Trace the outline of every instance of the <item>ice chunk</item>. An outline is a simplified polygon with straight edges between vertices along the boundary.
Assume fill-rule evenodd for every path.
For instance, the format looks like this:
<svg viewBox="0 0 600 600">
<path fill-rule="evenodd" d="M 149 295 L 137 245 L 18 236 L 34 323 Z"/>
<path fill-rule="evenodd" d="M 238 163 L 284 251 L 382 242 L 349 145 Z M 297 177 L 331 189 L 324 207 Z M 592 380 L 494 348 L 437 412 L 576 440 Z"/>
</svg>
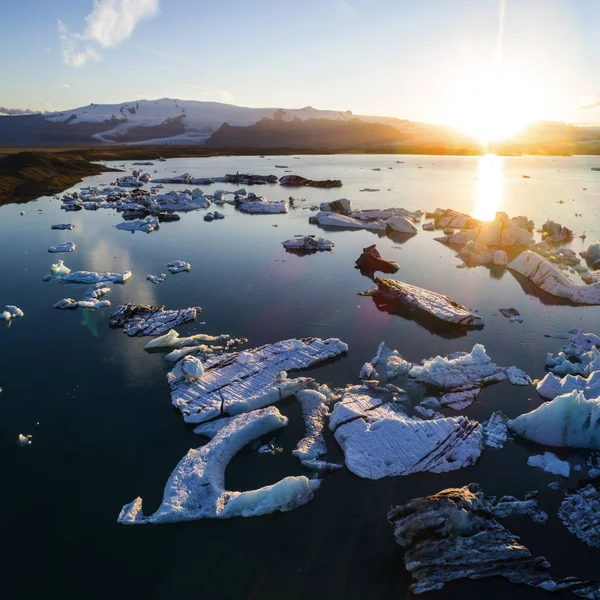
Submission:
<svg viewBox="0 0 600 600">
<path fill-rule="evenodd" d="M 204 373 L 204 368 L 202 363 L 198 358 L 190 356 L 186 356 L 177 363 L 172 371 L 173 376 L 180 380 L 184 379 L 187 380 L 193 380 L 201 378 Z"/>
<path fill-rule="evenodd" d="M 286 250 L 291 250 L 299 252 L 304 252 L 308 253 L 320 251 L 331 251 L 335 245 L 332 241 L 317 237 L 313 235 L 307 235 L 305 236 L 297 236 L 294 238 L 282 242 L 282 244 Z"/>
<path fill-rule="evenodd" d="M 48 248 L 48 252 L 53 253 L 73 252 L 77 248 L 74 242 L 69 241 L 55 246 L 51 246 Z"/>
<path fill-rule="evenodd" d="M 191 265 L 184 261 L 179 260 L 168 263 L 167 266 L 171 273 L 174 274 L 182 272 L 187 272 L 191 271 Z"/>
<path fill-rule="evenodd" d="M 324 340 L 317 338 L 305 338 L 301 340 L 287 340 L 248 350 L 244 354 L 253 356 L 251 361 L 239 361 L 240 353 L 229 353 L 218 356 L 210 356 L 204 363 L 204 376 L 192 382 L 180 381 L 172 374 L 167 375 L 171 390 L 172 403 L 182 412 L 186 422 L 199 423 L 224 414 L 233 415 L 246 412 L 272 404 L 309 386 L 313 382 L 308 378 L 282 379 L 277 376 L 282 371 L 303 369 L 347 351 L 347 345 L 335 338 Z"/>
<path fill-rule="evenodd" d="M 459 304 L 447 296 L 392 279 L 385 279 L 376 277 L 375 281 L 380 291 L 403 304 L 446 322 L 467 327 L 483 327 L 483 319 L 478 313 Z"/>
<path fill-rule="evenodd" d="M 357 229 L 365 229 L 383 231 L 387 230 L 387 223 L 383 220 L 376 220 L 370 221 L 357 219 L 346 215 L 333 212 L 327 212 L 321 211 L 309 218 L 309 223 L 320 225 L 326 227 L 333 227 Z"/>
<path fill-rule="evenodd" d="M 148 336 L 163 335 L 173 328 L 190 321 L 194 320 L 201 309 L 200 307 L 192 307 L 176 310 L 168 310 L 163 306 L 127 304 L 117 306 L 116 310 L 110 315 L 109 325 L 114 328 L 122 327 L 128 336 Z"/>
<path fill-rule="evenodd" d="M 258 214 L 265 213 L 288 213 L 288 207 L 286 201 L 278 201 L 270 202 L 262 197 L 249 197 L 247 198 L 240 198 L 238 207 L 241 212 L 252 213 Z"/>
<path fill-rule="evenodd" d="M 507 419 L 501 411 L 495 411 L 491 416 L 484 428 L 484 437 L 486 446 L 497 448 L 502 448 L 507 439 Z"/>
<path fill-rule="evenodd" d="M 64 224 L 56 224 L 51 226 L 51 229 L 56 230 L 73 230 L 75 226 L 72 224 L 66 224 L 62 223 Z"/>
<path fill-rule="evenodd" d="M 397 350 L 392 350 L 386 346 L 385 342 L 382 342 L 378 348 L 376 356 L 362 367 L 360 375 L 361 379 L 376 379 L 381 382 L 384 383 L 398 376 L 405 375 L 410 369 L 412 365 L 401 357 Z"/>
<path fill-rule="evenodd" d="M 387 219 L 386 224 L 388 229 L 394 231 L 413 235 L 419 232 L 411 220 L 405 217 L 401 216 L 395 216 Z"/>
<path fill-rule="evenodd" d="M 14 319 L 23 317 L 24 315 L 23 311 L 19 308 L 13 305 L 6 305 L 4 312 L 0 313 L 0 317 L 7 322 L 9 322 Z"/>
<path fill-rule="evenodd" d="M 176 467 L 166 484 L 162 504 L 152 516 L 145 517 L 142 512 L 142 499 L 138 498 L 123 508 L 117 521 L 124 524 L 161 523 L 195 520 L 205 518 L 227 518 L 237 516 L 255 516 L 274 512 L 291 510 L 310 501 L 320 484 L 320 480 L 309 480 L 305 477 L 288 477 L 272 485 L 256 490 L 241 492 L 225 490 L 225 470 L 229 462 L 240 449 L 253 440 L 287 424 L 287 420 L 274 406 L 232 418 L 205 446 L 189 451 Z"/>
<path fill-rule="evenodd" d="M 446 583 L 460 579 L 478 579 L 490 577 L 503 577 L 514 583 L 538 587 L 551 592 L 569 590 L 579 597 L 596 598 L 600 596 L 600 589 L 598 585 L 568 577 L 562 580 L 554 580 L 550 573 L 550 565 L 543 557 L 535 558 L 497 519 L 514 514 L 527 514 L 537 522 L 542 522 L 545 515 L 537 509 L 535 499 L 520 501 L 512 497 L 504 497 L 494 506 L 494 498 L 485 496 L 474 483 L 466 487 L 446 489 L 431 496 L 414 499 L 393 508 L 387 516 L 393 528 L 396 541 L 404 550 L 404 562 L 415 581 L 411 586 L 411 591 L 416 594 L 442 589 Z"/>
<path fill-rule="evenodd" d="M 153 231 L 159 228 L 159 222 L 157 218 L 153 217 L 148 217 L 144 220 L 138 220 L 124 221 L 114 226 L 118 229 L 133 232 L 139 231 L 148 233 Z"/>
<path fill-rule="evenodd" d="M 72 271 L 62 262 L 64 261 L 60 260 L 55 264 L 50 265 L 50 272 L 52 276 L 58 277 L 62 277 L 68 275 Z"/>
<path fill-rule="evenodd" d="M 542 227 L 542 235 L 545 241 L 553 243 L 559 243 L 573 239 L 573 231 L 551 220 L 547 220 L 545 224 Z"/>
<path fill-rule="evenodd" d="M 593 269 L 597 269 L 600 268 L 600 242 L 597 241 L 596 243 L 590 245 L 586 250 L 581 252 L 580 255 L 582 257 L 590 264 Z"/>
<path fill-rule="evenodd" d="M 53 308 L 64 310 L 70 309 L 73 310 L 78 308 L 79 306 L 78 302 L 71 298 L 66 298 L 59 301 L 53 305 Z"/>
<path fill-rule="evenodd" d="M 577 285 L 565 274 L 549 261 L 535 252 L 528 250 L 522 253 L 509 264 L 508 268 L 528 278 L 539 288 L 554 296 L 567 299 L 577 304 L 588 305 L 600 305 L 600 284 L 588 285 Z"/>
<path fill-rule="evenodd" d="M 558 515 L 565 526 L 569 531 L 587 545 L 600 549 L 600 483 L 596 482 L 589 484 L 574 491 L 567 492 L 559 510 Z"/>
<path fill-rule="evenodd" d="M 574 391 L 581 391 L 587 399 L 600 397 L 600 371 L 595 371 L 586 379 L 580 376 L 567 375 L 561 379 L 552 373 L 548 373 L 536 386 L 538 394 L 544 398 L 552 400 L 558 396 Z"/>
<path fill-rule="evenodd" d="M 119 284 L 123 284 L 131 278 L 131 272 L 127 271 L 120 273 L 101 272 L 79 271 L 69 272 L 70 273 L 61 277 L 60 283 L 67 284 L 71 283 L 86 284 L 106 283 L 111 282 Z"/>
<path fill-rule="evenodd" d="M 455 410 L 462 410 L 471 405 L 481 390 L 480 385 L 468 385 L 454 389 L 450 392 L 442 394 L 439 399 L 442 407 L 449 407 Z"/>
<path fill-rule="evenodd" d="M 356 266 L 360 269 L 362 273 L 366 273 L 371 274 L 376 271 L 380 271 L 386 273 L 396 273 L 400 267 L 396 261 L 391 261 L 383 258 L 374 244 L 368 247 L 363 248 L 363 252 L 355 262 Z"/>
<path fill-rule="evenodd" d="M 509 428 L 523 437 L 541 444 L 557 447 L 569 447 L 595 449 L 600 449 L 600 399 L 586 399 L 583 393 L 577 391 L 559 396 L 550 402 L 546 402 L 534 410 L 508 422 Z"/>
<path fill-rule="evenodd" d="M 474 464 L 482 452 L 482 428 L 478 423 L 461 416 L 429 420 L 408 417 L 400 411 L 397 404 L 387 402 L 365 393 L 358 393 L 353 387 L 344 394 L 341 401 L 335 405 L 330 422 L 330 428 L 334 430 L 334 436 L 344 452 L 346 467 L 358 476 L 371 479 L 377 479 L 387 476 L 405 475 L 426 471 L 437 473 L 451 471 Z"/>
<path fill-rule="evenodd" d="M 569 477 L 570 471 L 570 464 L 566 461 L 561 460 L 554 454 L 550 452 L 546 452 L 542 455 L 529 456 L 527 464 L 530 466 L 540 468 L 549 473 L 562 476 L 566 478 Z"/>
<path fill-rule="evenodd" d="M 163 282 L 166 280 L 167 276 L 166 274 L 162 273 L 159 275 L 146 274 L 146 278 L 147 280 L 154 284 L 158 284 Z"/>
<path fill-rule="evenodd" d="M 32 435 L 28 435 L 18 434 L 17 440 L 17 444 L 20 446 L 24 446 L 31 445 L 32 441 Z"/>
<path fill-rule="evenodd" d="M 325 426 L 325 420 L 329 414 L 326 395 L 316 390 L 301 390 L 295 395 L 301 406 L 305 425 L 305 435 L 298 443 L 295 450 L 291 451 L 293 455 L 298 457 L 306 466 L 310 466 L 310 462 L 315 460 L 327 453 L 326 441 L 323 435 L 323 431 Z"/>
<path fill-rule="evenodd" d="M 320 204 L 320 210 L 326 212 L 332 212 L 345 215 L 352 213 L 352 208 L 351 201 L 345 198 L 342 198 L 337 200 L 328 202 L 324 202 Z"/>
</svg>

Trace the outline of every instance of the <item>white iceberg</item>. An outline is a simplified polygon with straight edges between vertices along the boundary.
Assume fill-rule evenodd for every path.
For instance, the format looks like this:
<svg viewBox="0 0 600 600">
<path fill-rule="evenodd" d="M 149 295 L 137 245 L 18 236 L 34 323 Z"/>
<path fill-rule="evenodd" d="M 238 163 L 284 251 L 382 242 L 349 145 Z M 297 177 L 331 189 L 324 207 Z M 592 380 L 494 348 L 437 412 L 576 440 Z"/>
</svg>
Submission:
<svg viewBox="0 0 600 600">
<path fill-rule="evenodd" d="M 262 197 L 250 196 L 246 198 L 240 198 L 238 206 L 240 211 L 247 213 L 261 214 L 286 213 L 288 212 L 288 207 L 286 201 L 268 201 Z"/>
<path fill-rule="evenodd" d="M 142 501 L 139 497 L 122 509 L 117 522 L 124 524 L 163 523 L 196 520 L 206 518 L 228 518 L 238 516 L 257 516 L 274 512 L 291 510 L 310 501 L 320 485 L 320 480 L 310 480 L 305 477 L 287 477 L 273 485 L 245 492 L 229 491 L 225 489 L 225 470 L 229 462 L 240 449 L 253 440 L 287 424 L 287 420 L 274 406 L 232 418 L 205 446 L 189 451 L 176 467 L 166 484 L 162 503 L 153 515 L 147 517 L 142 514 Z"/>
<path fill-rule="evenodd" d="M 283 241 L 282 244 L 286 249 L 305 252 L 330 251 L 334 248 L 334 244 L 332 241 L 317 237 L 313 235 L 307 235 L 305 236 L 299 235 L 294 238 Z"/>
<path fill-rule="evenodd" d="M 180 380 L 193 380 L 201 378 L 204 374 L 204 368 L 201 360 L 192 356 L 186 356 L 178 362 L 172 371 L 173 376 Z"/>
<path fill-rule="evenodd" d="M 554 454 L 550 452 L 546 452 L 542 455 L 529 456 L 527 464 L 530 466 L 540 468 L 549 473 L 562 476 L 566 478 L 569 477 L 570 471 L 570 464 L 566 461 L 561 460 Z"/>
<path fill-rule="evenodd" d="M 168 263 L 167 266 L 171 273 L 174 274 L 182 272 L 187 272 L 191 271 L 191 264 L 184 261 L 178 260 Z"/>
<path fill-rule="evenodd" d="M 547 373 L 545 377 L 537 383 L 536 390 L 541 397 L 552 400 L 558 396 L 575 391 L 581 391 L 587 399 L 600 398 L 600 371 L 594 371 L 587 379 L 577 375 L 572 375 L 568 374 L 561 379 L 552 373 Z"/>
<path fill-rule="evenodd" d="M 69 241 L 55 246 L 51 246 L 48 248 L 48 252 L 55 253 L 72 252 L 77 248 L 74 242 Z"/>
<path fill-rule="evenodd" d="M 28 435 L 18 434 L 17 441 L 17 445 L 22 446 L 27 446 L 32 444 L 32 435 Z"/>
<path fill-rule="evenodd" d="M 72 224 L 68 224 L 62 223 L 60 224 L 56 224 L 51 226 L 51 229 L 56 230 L 73 230 L 75 226 Z"/>
<path fill-rule="evenodd" d="M 360 373 L 360 378 L 369 380 L 374 379 L 384 383 L 399 376 L 407 374 L 412 366 L 409 362 L 403 359 L 397 350 L 392 350 L 386 346 L 384 341 L 379 346 L 375 357 L 369 362 L 364 364 Z"/>
<path fill-rule="evenodd" d="M 6 305 L 4 311 L 0 314 L 0 318 L 8 322 L 16 318 L 20 318 L 24 316 L 24 314 L 22 310 L 16 306 L 12 305 Z"/>
<path fill-rule="evenodd" d="M 70 283 L 86 284 L 105 283 L 110 282 L 123 284 L 131 278 L 131 272 L 127 271 L 120 273 L 101 272 L 79 271 L 71 272 L 61 277 L 60 282 L 65 284 Z M 59 261 L 60 264 L 63 261 Z"/>
<path fill-rule="evenodd" d="M 486 446 L 496 448 L 502 448 L 507 439 L 507 419 L 501 411 L 495 411 L 491 416 L 489 420 L 484 427 L 484 438 Z"/>
<path fill-rule="evenodd" d="M 114 226 L 118 229 L 133 232 L 139 231 L 148 233 L 153 231 L 159 228 L 159 222 L 157 218 L 153 217 L 148 217 L 144 220 L 138 220 L 124 221 Z"/>
<path fill-rule="evenodd" d="M 60 260 L 55 264 L 50 265 L 50 272 L 52 276 L 58 277 L 62 277 L 71 273 L 71 270 L 64 264 L 62 260 Z"/>
<path fill-rule="evenodd" d="M 370 221 L 366 220 L 362 220 L 334 212 L 326 212 L 322 211 L 310 217 L 309 222 L 315 224 L 327 227 L 353 228 L 356 229 L 366 229 L 380 231 L 384 231 L 388 228 L 385 220 L 376 220 Z"/>
<path fill-rule="evenodd" d="M 166 309 L 162 306 L 127 304 L 118 306 L 109 318 L 109 326 L 115 328 L 122 327 L 128 336 L 154 336 L 163 335 L 173 328 L 190 321 L 195 320 L 197 313 L 201 311 L 201 307 L 192 307 L 176 310 Z"/>
<path fill-rule="evenodd" d="M 167 275 L 163 273 L 159 274 L 161 275 L 157 275 L 147 274 L 146 277 L 147 280 L 154 284 L 158 284 L 163 282 L 166 281 Z"/>
<path fill-rule="evenodd" d="M 301 406 L 305 427 L 305 435 L 298 443 L 295 450 L 291 451 L 293 455 L 299 458 L 304 465 L 310 467 L 316 461 L 328 451 L 323 433 L 325 426 L 325 421 L 329 414 L 329 410 L 327 404 L 327 396 L 319 391 L 307 389 L 309 390 L 301 390 L 296 393 L 296 397 Z"/>
</svg>

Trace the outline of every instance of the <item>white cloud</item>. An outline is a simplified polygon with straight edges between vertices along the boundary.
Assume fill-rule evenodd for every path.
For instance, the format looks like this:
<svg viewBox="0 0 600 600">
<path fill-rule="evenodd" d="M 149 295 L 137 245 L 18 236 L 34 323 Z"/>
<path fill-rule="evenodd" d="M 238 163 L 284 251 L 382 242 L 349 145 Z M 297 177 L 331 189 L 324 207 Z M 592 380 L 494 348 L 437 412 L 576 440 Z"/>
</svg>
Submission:
<svg viewBox="0 0 600 600">
<path fill-rule="evenodd" d="M 99 61 L 101 56 L 96 47 L 107 48 L 116 46 L 124 40 L 130 37 L 138 23 L 142 20 L 154 17 L 159 12 L 159 0 L 95 0 L 93 11 L 85 18 L 86 26 L 83 33 L 70 33 L 67 27 L 62 21 L 58 19 L 58 30 L 62 48 L 63 62 L 70 66 L 81 67 L 89 61 Z"/>
</svg>

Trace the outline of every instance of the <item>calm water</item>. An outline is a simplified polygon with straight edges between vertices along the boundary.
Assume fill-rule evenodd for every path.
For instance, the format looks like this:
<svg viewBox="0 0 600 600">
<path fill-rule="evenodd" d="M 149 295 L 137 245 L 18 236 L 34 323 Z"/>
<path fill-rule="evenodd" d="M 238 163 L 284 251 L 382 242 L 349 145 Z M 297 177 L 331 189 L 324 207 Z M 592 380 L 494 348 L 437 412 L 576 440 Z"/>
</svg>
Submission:
<svg viewBox="0 0 600 600">
<path fill-rule="evenodd" d="M 556 477 L 526 465 L 527 457 L 546 448 L 516 439 L 500 450 L 486 449 L 476 466 L 448 474 L 425 474 L 374 481 L 361 480 L 344 469 L 328 475 L 311 503 L 294 511 L 257 518 L 124 528 L 115 522 L 122 505 L 141 495 L 146 515 L 157 509 L 168 475 L 188 449 L 202 443 L 171 406 L 163 355 L 142 350 L 147 339 L 132 339 L 106 325 L 108 312 L 56 312 L 51 305 L 63 297 L 81 298 L 86 287 L 41 282 L 56 255 L 47 254 L 47 247 L 68 239 L 77 242 L 77 251 L 63 258 L 70 269 L 133 271 L 133 278 L 126 286 L 112 285 L 112 305 L 127 301 L 204 308 L 198 320 L 179 329 L 180 333 L 202 332 L 247 337 L 251 346 L 296 336 L 340 337 L 351 346 L 348 355 L 310 374 L 331 386 L 358 382 L 359 367 L 372 357 L 383 339 L 410 361 L 466 349 L 482 342 L 495 362 L 525 368 L 533 378 L 543 376 L 546 351 L 556 351 L 562 342 L 543 335 L 575 327 L 600 332 L 600 308 L 563 306 L 506 272 L 457 268 L 453 251 L 432 240 L 436 234 L 422 231 L 411 239 L 381 237 L 366 231 L 323 231 L 307 222 L 311 212 L 301 207 L 345 196 L 358 208 L 400 206 L 412 209 L 456 208 L 486 218 L 498 209 L 533 218 L 538 228 L 548 217 L 589 236 L 571 244 L 578 251 L 600 237 L 600 173 L 590 171 L 594 157 L 484 159 L 460 157 L 306 156 L 302 157 L 177 159 L 145 168 L 154 176 L 187 172 L 200 177 L 236 172 L 284 174 L 275 164 L 289 165 L 293 172 L 311 178 L 342 178 L 342 190 L 292 189 L 263 185 L 252 190 L 274 200 L 298 195 L 308 200 L 288 215 L 244 215 L 225 205 L 225 221 L 203 222 L 204 211 L 192 212 L 148 235 L 115 230 L 122 217 L 111 211 L 63 213 L 57 199 L 43 198 L 25 205 L 0 206 L 0 304 L 18 304 L 26 317 L 0 329 L 0 430 L 4 491 L 0 498 L 0 534 L 5 548 L 0 588 L 5 598 L 171 598 L 181 595 L 205 598 L 407 598 L 410 581 L 385 516 L 392 505 L 413 497 L 478 480 L 487 494 L 520 494 L 539 488 L 541 505 L 551 515 L 547 525 L 533 525 L 525 518 L 513 518 L 506 523 L 535 554 L 547 556 L 557 576 L 574 575 L 598 580 L 599 551 L 586 547 L 564 529 L 555 515 L 565 490 L 585 477 L 585 469 L 562 481 L 559 492 L 546 488 Z M 353 266 L 362 248 L 375 242 L 384 256 L 400 263 L 399 279 L 447 294 L 482 312 L 486 328 L 453 336 L 390 313 L 356 292 L 373 287 Z M 227 471 L 227 489 L 253 489 L 289 475 L 307 473 L 290 452 L 304 432 L 299 408 L 291 399 L 279 407 L 291 422 L 273 436 L 285 452 L 261 456 L 247 447 L 234 458 Z M 513 417 L 541 403 L 534 390 L 501 383 L 486 388 L 464 414 L 483 421 L 498 408 Z M 451 584 L 433 597 L 550 597 L 543 592 L 492 580 Z M 324 235 L 335 242 L 335 252 L 302 257 L 286 253 L 279 242 L 303 232 Z M 156 287 L 145 280 L 146 273 L 166 272 L 166 263 L 179 258 L 192 263 L 192 272 L 172 276 Z M 523 325 L 509 323 L 497 309 L 515 306 L 525 319 Z M 587 453 L 564 449 L 558 455 L 583 464 Z M 33 445 L 22 449 L 16 445 L 17 433 L 33 434 Z M 330 436 L 328 459 L 341 461 L 341 452 Z M 74 232 L 49 230 L 57 222 L 74 222 Z M 82 185 L 111 182 L 111 175 L 86 179 Z M 423 395 L 419 387 L 406 386 L 415 404 Z M 204 191 L 235 188 L 217 183 Z"/>
</svg>

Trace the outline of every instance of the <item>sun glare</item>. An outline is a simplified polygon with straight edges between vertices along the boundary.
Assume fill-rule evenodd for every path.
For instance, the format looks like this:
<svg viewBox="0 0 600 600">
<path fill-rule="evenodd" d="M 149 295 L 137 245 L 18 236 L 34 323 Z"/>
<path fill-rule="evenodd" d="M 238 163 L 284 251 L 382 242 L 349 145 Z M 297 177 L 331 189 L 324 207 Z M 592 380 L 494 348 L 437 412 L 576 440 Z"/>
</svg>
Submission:
<svg viewBox="0 0 600 600">
<path fill-rule="evenodd" d="M 450 121 L 459 132 L 476 138 L 483 144 L 508 138 L 520 132 L 528 122 L 534 120 L 538 99 L 535 87 L 515 71 L 510 73 L 504 66 L 494 65 L 487 69 L 473 70 L 456 79 L 449 100 Z"/>
<path fill-rule="evenodd" d="M 493 220 L 501 205 L 503 176 L 503 162 L 502 158 L 493 154 L 487 154 L 478 158 L 478 172 L 475 190 L 475 205 L 473 213 L 474 218 L 484 221 L 489 221 Z"/>
</svg>

